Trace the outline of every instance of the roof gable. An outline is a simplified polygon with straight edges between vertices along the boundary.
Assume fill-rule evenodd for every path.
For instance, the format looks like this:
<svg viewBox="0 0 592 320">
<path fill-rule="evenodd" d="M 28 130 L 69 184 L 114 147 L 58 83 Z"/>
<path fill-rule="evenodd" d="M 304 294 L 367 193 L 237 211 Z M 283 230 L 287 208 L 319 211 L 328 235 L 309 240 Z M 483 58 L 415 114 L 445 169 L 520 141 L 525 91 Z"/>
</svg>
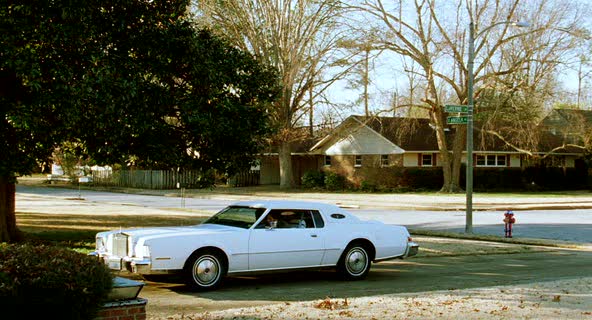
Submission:
<svg viewBox="0 0 592 320">
<path fill-rule="evenodd" d="M 329 155 L 352 155 L 375 154 L 399 154 L 404 153 L 404 150 L 370 128 L 364 125 L 362 125 L 352 130 L 352 132 L 338 139 L 325 150 L 324 154 Z"/>
<path fill-rule="evenodd" d="M 371 117 L 369 118 L 357 116 L 357 119 L 394 144 L 399 146 L 406 151 L 431 151 L 439 149 L 436 137 L 436 132 L 430 124 L 429 119 L 419 118 L 385 117 Z"/>
</svg>

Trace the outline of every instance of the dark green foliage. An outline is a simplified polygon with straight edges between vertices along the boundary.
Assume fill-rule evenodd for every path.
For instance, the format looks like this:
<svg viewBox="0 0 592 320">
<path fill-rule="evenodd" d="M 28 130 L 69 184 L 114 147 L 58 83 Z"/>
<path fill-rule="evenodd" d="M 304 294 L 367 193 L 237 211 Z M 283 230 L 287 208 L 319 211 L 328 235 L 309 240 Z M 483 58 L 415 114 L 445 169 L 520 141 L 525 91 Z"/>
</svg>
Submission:
<svg viewBox="0 0 592 320">
<path fill-rule="evenodd" d="M 438 167 L 433 167 L 429 168 L 402 168 L 402 181 L 401 186 L 405 186 L 413 189 L 438 190 L 442 187 L 443 183 L 443 177 L 442 168 Z"/>
<path fill-rule="evenodd" d="M 522 168 L 509 168 L 504 167 L 500 168 L 474 168 L 473 173 L 474 189 L 478 191 L 502 191 L 523 190 L 525 186 L 523 182 L 522 172 Z M 464 187 L 466 181 L 464 167 L 461 176 L 461 186 Z"/>
<path fill-rule="evenodd" d="M 325 186 L 325 176 L 324 172 L 320 171 L 308 171 L 303 174 L 302 179 L 302 186 L 306 188 L 321 188 Z"/>
<path fill-rule="evenodd" d="M 516 168 L 474 168 L 474 189 L 481 192 L 492 191 L 517 191 L 522 190 L 531 191 L 554 190 L 571 190 L 584 189 L 587 187 L 588 179 L 587 168 L 565 168 L 537 166 L 538 167 Z M 461 187 L 464 187 L 464 170 L 461 175 Z"/>
<path fill-rule="evenodd" d="M 4 315 L 17 315 L 22 319 L 34 318 L 61 319 L 93 319 L 112 288 L 113 278 L 107 267 L 95 258 L 66 249 L 48 246 L 18 245 L 5 245 L 0 245 L 0 307 Z"/>
<path fill-rule="evenodd" d="M 346 188 L 346 181 L 345 177 L 336 173 L 332 172 L 327 172 L 325 175 L 324 182 L 326 189 L 329 190 L 333 191 L 342 190 Z"/>
<path fill-rule="evenodd" d="M 588 171 L 586 167 L 580 168 L 569 168 L 545 167 L 542 166 L 538 167 L 530 167 L 525 169 L 523 173 L 523 179 L 524 187 L 534 191 L 539 190 L 569 190 L 584 189 L 588 187 Z"/>
<path fill-rule="evenodd" d="M 213 183 L 211 171 L 231 174 L 249 167 L 270 129 L 268 108 L 279 92 L 277 77 L 274 70 L 258 64 L 252 56 L 233 47 L 207 30 L 196 30 L 188 13 L 189 0 L 146 1 L 140 0 L 73 0 L 69 1 L 40 0 L 36 1 L 5 1 L 0 4 L 0 172 L 0 188 L 8 201 L 0 201 L 0 242 L 15 239 L 14 188 L 16 177 L 30 173 L 42 163 L 46 163 L 55 147 L 67 142 L 75 146 L 75 156 L 89 157 L 99 164 L 149 167 L 155 169 L 192 169 L 202 173 L 197 185 L 205 187 Z"/>
<path fill-rule="evenodd" d="M 363 191 L 370 192 L 374 192 L 378 190 L 378 188 L 376 184 L 370 181 L 366 180 L 365 180 L 361 182 L 360 186 L 360 190 Z"/>
<path fill-rule="evenodd" d="M 186 14 L 189 1 L 89 0 L 61 1 L 42 0 L 17 4 L 5 3 L 0 6 L 2 26 L 0 53 L 0 138 L 0 175 L 7 176 L 26 174 L 50 155 L 54 147 L 64 141 L 78 142 L 80 154 L 90 155 L 96 162 L 104 164 L 127 163 L 161 169 L 177 167 L 207 171 L 213 169 L 231 173 L 249 165 L 263 138 L 269 132 L 267 108 L 278 92 L 275 73 L 259 64 L 247 53 L 239 51 L 206 30 L 195 30 Z"/>
</svg>

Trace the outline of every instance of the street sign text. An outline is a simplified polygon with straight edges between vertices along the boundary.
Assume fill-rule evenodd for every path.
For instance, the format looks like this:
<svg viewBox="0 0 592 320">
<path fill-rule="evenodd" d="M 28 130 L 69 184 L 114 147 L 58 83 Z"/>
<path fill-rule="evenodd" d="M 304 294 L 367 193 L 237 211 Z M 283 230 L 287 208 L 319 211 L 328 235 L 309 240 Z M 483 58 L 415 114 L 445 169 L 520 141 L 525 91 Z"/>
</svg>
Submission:
<svg viewBox="0 0 592 320">
<path fill-rule="evenodd" d="M 447 117 L 447 124 L 467 124 L 468 120 L 468 116 L 451 116 Z"/>
</svg>

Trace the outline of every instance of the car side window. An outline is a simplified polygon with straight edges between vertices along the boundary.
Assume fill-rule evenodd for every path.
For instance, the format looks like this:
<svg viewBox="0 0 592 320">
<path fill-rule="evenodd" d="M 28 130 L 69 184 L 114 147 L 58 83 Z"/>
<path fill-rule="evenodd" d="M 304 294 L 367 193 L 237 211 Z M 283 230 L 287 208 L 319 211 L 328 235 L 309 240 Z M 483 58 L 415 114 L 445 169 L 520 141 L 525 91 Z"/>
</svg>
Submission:
<svg viewBox="0 0 592 320">
<path fill-rule="evenodd" d="M 271 210 L 267 215 L 256 227 L 256 229 L 270 228 L 279 229 L 294 229 L 315 228 L 315 221 L 310 211 L 306 210 L 281 210 L 277 209 L 275 210 Z"/>
<path fill-rule="evenodd" d="M 323 228 L 324 226 L 324 221 L 319 211 L 313 210 L 312 213 L 314 221 L 316 228 Z"/>
</svg>

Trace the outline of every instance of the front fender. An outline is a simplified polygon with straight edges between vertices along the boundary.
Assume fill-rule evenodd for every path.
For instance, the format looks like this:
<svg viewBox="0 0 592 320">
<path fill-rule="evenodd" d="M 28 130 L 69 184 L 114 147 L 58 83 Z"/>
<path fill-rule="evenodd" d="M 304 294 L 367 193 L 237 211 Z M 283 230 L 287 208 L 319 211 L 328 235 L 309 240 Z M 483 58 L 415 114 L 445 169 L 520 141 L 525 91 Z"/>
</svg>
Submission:
<svg viewBox="0 0 592 320">
<path fill-rule="evenodd" d="M 246 256 L 248 241 L 236 239 L 230 239 L 233 237 L 226 237 L 219 239 L 210 239 L 202 237 L 175 237 L 159 238 L 151 239 L 146 241 L 145 245 L 149 247 L 151 264 L 153 270 L 182 270 L 186 262 L 193 253 L 198 250 L 205 247 L 213 247 L 218 248 L 223 251 L 226 255 L 230 266 L 233 262 L 233 257 L 240 256 L 241 252 Z"/>
</svg>

